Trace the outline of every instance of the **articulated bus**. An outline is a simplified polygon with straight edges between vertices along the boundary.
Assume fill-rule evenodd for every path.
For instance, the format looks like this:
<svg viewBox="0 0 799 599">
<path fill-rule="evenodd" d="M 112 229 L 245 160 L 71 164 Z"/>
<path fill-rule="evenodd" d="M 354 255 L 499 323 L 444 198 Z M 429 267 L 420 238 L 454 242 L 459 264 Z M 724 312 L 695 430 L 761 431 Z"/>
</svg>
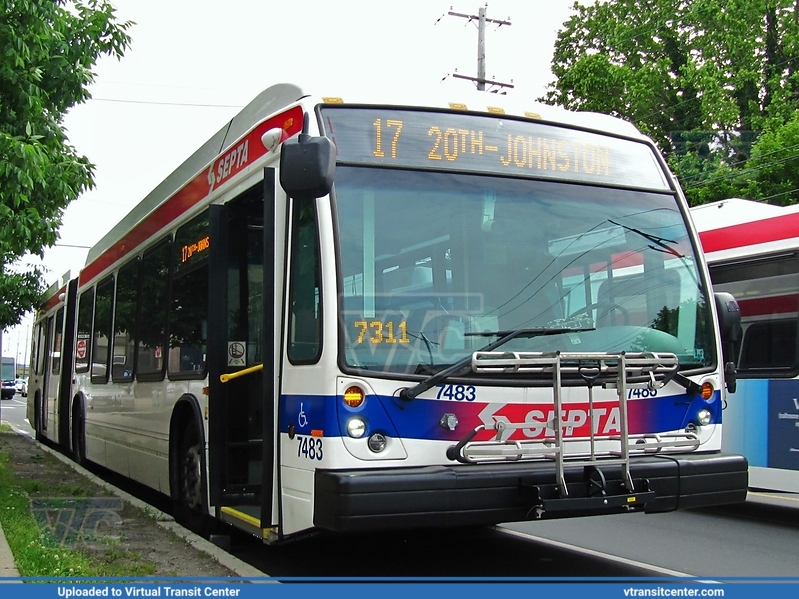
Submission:
<svg viewBox="0 0 799 599">
<path fill-rule="evenodd" d="M 738 330 L 734 297 L 709 294 L 708 277 L 684 197 L 653 144 L 629 124 L 604 115 L 571 113 L 549 106 L 517 106 L 508 98 L 477 93 L 453 102 L 309 95 L 291 83 L 266 89 L 180 166 L 89 251 L 83 270 L 54 284 L 36 320 L 28 412 L 38 438 L 161 492 L 173 500 L 177 519 L 195 529 L 221 520 L 272 543 L 319 531 L 339 533 L 484 525 L 524 520 L 678 509 L 743 501 L 747 492 L 746 458 L 721 452 L 727 332 Z"/>
<path fill-rule="evenodd" d="M 737 389 L 729 395 L 729 405 L 725 415 L 724 448 L 745 455 L 750 464 L 750 487 L 774 491 L 799 493 L 799 337 L 796 332 L 799 325 L 799 206 L 776 206 L 744 199 L 735 198 L 692 208 L 692 215 L 705 252 L 714 289 L 734 294 L 740 306 L 742 333 L 738 353 Z"/>
</svg>

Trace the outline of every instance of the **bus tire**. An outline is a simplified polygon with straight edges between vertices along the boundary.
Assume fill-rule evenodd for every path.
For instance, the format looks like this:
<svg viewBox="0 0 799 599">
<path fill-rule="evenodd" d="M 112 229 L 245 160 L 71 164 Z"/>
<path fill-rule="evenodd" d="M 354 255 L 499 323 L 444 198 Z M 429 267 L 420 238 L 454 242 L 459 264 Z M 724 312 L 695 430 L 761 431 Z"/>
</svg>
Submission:
<svg viewBox="0 0 799 599">
<path fill-rule="evenodd" d="M 78 465 L 86 465 L 86 448 L 85 425 L 85 415 L 83 409 L 83 404 L 82 400 L 78 398 L 73 402 L 72 415 L 71 437 L 72 443 L 72 455 L 73 459 Z"/>
<path fill-rule="evenodd" d="M 206 535 L 210 529 L 210 522 L 205 495 L 205 476 L 202 457 L 203 447 L 200 434 L 194 421 L 189 421 L 179 438 L 177 449 L 177 496 L 174 507 L 174 515 L 177 522 L 186 528 L 202 536 Z"/>
</svg>

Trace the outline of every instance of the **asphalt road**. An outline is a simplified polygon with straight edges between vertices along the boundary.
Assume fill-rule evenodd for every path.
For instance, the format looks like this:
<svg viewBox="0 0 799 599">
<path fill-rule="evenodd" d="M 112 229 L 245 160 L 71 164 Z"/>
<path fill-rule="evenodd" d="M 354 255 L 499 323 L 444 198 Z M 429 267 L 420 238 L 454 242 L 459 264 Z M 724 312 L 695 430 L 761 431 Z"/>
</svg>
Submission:
<svg viewBox="0 0 799 599">
<path fill-rule="evenodd" d="M 506 524 L 497 529 L 485 528 L 456 531 L 423 531 L 410 534 L 383 534 L 345 537 L 321 535 L 272 548 L 247 535 L 230 530 L 232 554 L 271 576 L 402 576 L 431 576 L 586 577 L 689 576 L 711 577 L 772 576 L 796 576 L 799 571 L 799 495 L 751 491 L 746 502 L 732 506 L 658 514 L 631 514 L 552 521 Z M 26 397 L 2 401 L 0 417 L 31 436 L 34 432 L 25 418 Z"/>
<path fill-rule="evenodd" d="M 320 536 L 279 547 L 267 547 L 254 540 L 234 539 L 232 551 L 235 556 L 272 576 L 487 577 L 704 577 L 709 578 L 748 577 L 795 577 L 799 571 L 799 497 L 786 494 L 751 493 L 748 502 L 712 509 L 680 511 L 662 514 L 635 514 L 509 524 L 498 527 L 455 531 L 425 531 L 412 534 L 380 534 L 351 537 Z"/>
<path fill-rule="evenodd" d="M 33 437 L 34 432 L 30 424 L 26 419 L 27 397 L 23 397 L 16 395 L 11 399 L 7 399 L 0 401 L 0 420 L 6 421 L 13 425 L 16 429 Z"/>
</svg>

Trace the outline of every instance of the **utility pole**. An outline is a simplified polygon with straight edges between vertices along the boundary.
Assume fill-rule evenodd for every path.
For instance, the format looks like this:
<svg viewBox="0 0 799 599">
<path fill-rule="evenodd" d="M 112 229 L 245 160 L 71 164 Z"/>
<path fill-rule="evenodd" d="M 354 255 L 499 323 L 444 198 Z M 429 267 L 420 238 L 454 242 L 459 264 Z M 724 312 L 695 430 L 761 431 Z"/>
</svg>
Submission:
<svg viewBox="0 0 799 599">
<path fill-rule="evenodd" d="M 513 84 L 486 80 L 485 49 L 485 29 L 486 23 L 490 23 L 497 24 L 499 28 L 503 25 L 511 25 L 510 20 L 488 19 L 486 15 L 487 3 L 485 6 L 478 9 L 478 15 L 471 15 L 449 11 L 447 15 L 468 19 L 469 22 L 477 21 L 478 33 L 477 72 L 477 78 L 454 73 L 452 77 L 464 79 L 476 82 L 478 91 L 486 91 L 486 82 L 499 88 L 514 88 Z M 497 89 L 488 90 L 495 94 Z"/>
</svg>

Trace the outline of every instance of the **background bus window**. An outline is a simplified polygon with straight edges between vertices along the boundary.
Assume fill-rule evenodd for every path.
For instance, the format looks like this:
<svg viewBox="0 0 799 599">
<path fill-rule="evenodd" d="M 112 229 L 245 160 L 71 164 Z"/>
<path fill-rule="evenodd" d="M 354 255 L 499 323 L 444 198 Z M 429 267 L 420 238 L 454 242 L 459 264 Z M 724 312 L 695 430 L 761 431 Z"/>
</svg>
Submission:
<svg viewBox="0 0 799 599">
<path fill-rule="evenodd" d="M 738 367 L 739 377 L 752 376 L 791 377 L 799 371 L 799 353 L 797 329 L 799 325 L 799 259 L 796 254 L 780 254 L 710 266 L 711 279 L 715 290 L 732 293 L 740 305 L 743 332 Z"/>
<path fill-rule="evenodd" d="M 137 258 L 120 268 L 117 283 L 114 324 L 112 372 L 112 380 L 116 382 L 124 382 L 132 380 L 134 372 L 134 343 L 138 289 L 139 267 L 140 262 Z"/>
<path fill-rule="evenodd" d="M 91 379 L 93 383 L 106 383 L 108 379 L 108 371 L 111 349 L 110 343 L 113 307 L 114 289 L 114 277 L 108 277 L 97 285 L 96 305 L 94 319 L 94 333 L 92 347 L 92 358 Z"/>
<path fill-rule="evenodd" d="M 739 362 L 739 371 L 778 369 L 794 371 L 799 365 L 797 361 L 797 320 L 777 320 L 766 322 L 756 322 L 747 327 L 743 340 Z"/>
<path fill-rule="evenodd" d="M 209 225 L 207 212 L 176 231 L 173 253 L 174 272 L 171 284 L 171 303 L 169 313 L 169 346 L 168 369 L 171 378 L 203 378 L 205 373 L 209 284 L 208 269 Z"/>
</svg>

